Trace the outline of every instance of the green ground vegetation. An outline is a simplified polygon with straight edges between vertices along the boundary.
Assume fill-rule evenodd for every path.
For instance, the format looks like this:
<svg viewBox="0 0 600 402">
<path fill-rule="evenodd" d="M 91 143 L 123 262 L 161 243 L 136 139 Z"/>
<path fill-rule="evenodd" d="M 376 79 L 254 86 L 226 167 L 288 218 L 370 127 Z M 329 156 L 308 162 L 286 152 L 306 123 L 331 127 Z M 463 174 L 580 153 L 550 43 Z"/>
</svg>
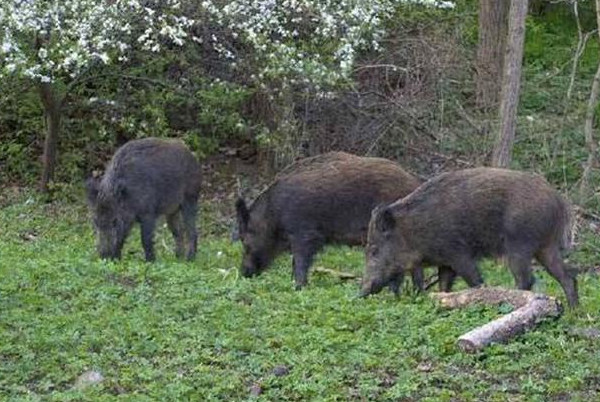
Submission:
<svg viewBox="0 0 600 402">
<path fill-rule="evenodd" d="M 42 204 L 33 193 L 26 192 L 5 201 L 0 216 L 0 400 L 328 400 L 496 400 L 500 401 L 595 400 L 600 394 L 599 341 L 573 335 L 573 328 L 597 327 L 600 278 L 593 270 L 579 276 L 581 308 L 549 322 L 505 345 L 495 345 L 478 354 L 464 355 L 455 346 L 457 336 L 506 312 L 508 307 L 488 308 L 475 306 L 457 311 L 440 310 L 426 295 L 417 295 L 407 289 L 399 299 L 386 292 L 367 299 L 357 299 L 358 285 L 354 282 L 342 282 L 326 274 L 312 273 L 307 290 L 293 291 L 289 254 L 285 254 L 266 272 L 253 280 L 239 277 L 237 270 L 242 251 L 240 244 L 232 244 L 225 234 L 203 236 L 195 262 L 178 262 L 173 256 L 171 239 L 164 225 L 158 231 L 156 241 L 158 260 L 152 264 L 144 263 L 137 229 L 127 241 L 122 262 L 100 261 L 95 254 L 93 233 L 83 201 Z M 364 259 L 360 249 L 333 246 L 320 255 L 315 265 L 361 274 Z M 579 245 L 569 258 L 573 265 L 588 266 L 600 250 L 600 240 L 584 230 L 579 233 Z M 489 262 L 482 265 L 487 284 L 513 287 L 508 271 Z M 539 270 L 535 290 L 565 299 L 556 281 Z M 73 387 L 79 375 L 89 370 L 98 370 L 105 378 L 102 383 L 81 390 Z M 207 234 L 210 216 L 201 218 Z"/>
<path fill-rule="evenodd" d="M 65 113 L 56 180 L 51 188 L 55 201 L 47 204 L 31 190 L 0 188 L 0 400 L 329 400 L 496 400 L 500 401 L 597 400 L 600 394 L 600 340 L 577 336 L 574 328 L 599 328 L 600 284 L 598 264 L 600 244 L 595 223 L 578 219 L 575 249 L 568 255 L 571 264 L 583 270 L 579 277 L 581 307 L 505 345 L 495 345 L 476 355 L 464 355 L 455 346 L 457 336 L 506 312 L 509 307 L 472 307 L 456 311 L 441 310 L 425 295 L 417 295 L 407 289 L 399 299 L 386 292 L 364 300 L 357 299 L 358 283 L 340 281 L 328 274 L 312 273 L 308 289 L 293 291 L 289 253 L 280 257 L 268 272 L 251 280 L 238 277 L 242 245 L 229 241 L 227 224 L 233 205 L 222 218 L 218 203 L 204 202 L 199 222 L 204 234 L 195 262 L 175 261 L 169 232 L 161 226 L 156 237 L 157 263 L 144 263 L 137 229 L 128 240 L 122 262 L 99 261 L 82 191 L 84 177 L 110 159 L 119 136 L 126 139 L 152 135 L 183 137 L 201 158 L 237 141 L 276 137 L 278 128 L 264 131 L 273 110 L 265 107 L 265 116 L 240 114 L 241 107 L 258 95 L 249 88 L 236 89 L 235 82 L 215 86 L 205 71 L 185 70 L 196 92 L 193 98 L 165 87 L 151 88 L 110 79 L 75 91 Z M 523 88 L 512 168 L 540 172 L 558 189 L 593 215 L 598 208 L 598 176 L 594 171 L 591 196 L 578 200 L 575 196 L 586 154 L 582 129 L 587 98 L 598 59 L 598 42 L 593 34 L 579 63 L 571 100 L 565 99 L 577 36 L 571 13 L 564 4 L 553 4 L 545 12 L 528 16 Z M 413 110 L 420 125 L 436 127 L 436 143 L 425 143 L 423 154 L 433 151 L 483 163 L 493 141 L 494 127 L 480 131 L 493 116 L 481 116 L 474 109 L 473 59 L 476 42 L 476 1 L 465 0 L 445 19 L 433 19 L 415 9 L 398 22 L 409 27 L 400 33 L 436 31 L 426 38 L 435 45 L 437 37 L 455 54 L 435 90 L 436 102 L 417 103 Z M 32 187 L 38 179 L 43 123 L 37 90 L 17 80 L 3 83 L 0 101 L 0 183 Z M 333 246 L 321 254 L 314 265 L 361 274 L 364 258 L 360 249 Z M 173 63 L 168 53 L 129 67 L 125 73 L 164 80 L 165 65 L 197 66 L 200 61 Z M 481 267 L 488 285 L 514 286 L 509 271 L 486 261 Z M 537 271 L 535 290 L 565 299 L 559 284 L 542 271 Z M 103 383 L 82 390 L 74 387 L 78 376 L 93 369 L 105 376 Z M 581 2 L 584 31 L 595 29 L 593 3 Z M 390 136 L 386 155 L 402 154 L 404 137 L 394 132 Z M 117 109 L 89 103 L 89 97 L 117 100 Z M 301 117 L 273 122 L 291 127 L 304 126 Z M 406 143 L 418 142 L 427 137 L 418 131 Z M 181 117 L 173 129 L 170 114 Z M 189 108 L 191 123 L 182 119 Z"/>
</svg>

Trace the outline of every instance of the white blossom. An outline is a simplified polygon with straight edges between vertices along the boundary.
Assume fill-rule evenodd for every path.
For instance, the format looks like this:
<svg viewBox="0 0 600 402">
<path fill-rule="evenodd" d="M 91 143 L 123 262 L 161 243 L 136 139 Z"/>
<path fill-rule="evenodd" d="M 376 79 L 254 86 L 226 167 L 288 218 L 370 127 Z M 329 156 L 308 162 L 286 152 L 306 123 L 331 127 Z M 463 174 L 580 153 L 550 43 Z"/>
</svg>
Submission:
<svg viewBox="0 0 600 402">
<path fill-rule="evenodd" d="M 6 53 L 10 52 L 12 48 L 12 44 L 10 42 L 6 41 L 2 43 L 1 49 L 2 53 Z"/>
<path fill-rule="evenodd" d="M 49 82 L 61 77 L 75 77 L 96 59 L 107 65 L 115 59 L 120 61 L 127 60 L 127 53 L 137 41 L 142 48 L 154 51 L 160 51 L 159 38 L 165 38 L 181 46 L 187 36 L 186 30 L 193 25 L 194 21 L 187 17 L 178 15 L 173 10 L 180 8 L 180 2 L 172 0 L 162 0 L 156 3 L 150 2 L 143 7 L 138 0 L 62 0 L 58 1 L 36 0 L 1 0 L 0 5 L 0 76 L 10 74 L 19 74 L 38 81 Z M 132 38 L 132 25 L 143 23 L 147 30 L 138 38 Z"/>
<path fill-rule="evenodd" d="M 347 79 L 352 70 L 358 52 L 365 49 L 378 50 L 385 33 L 386 22 L 392 18 L 400 5 L 411 3 L 429 7 L 454 8 L 454 1 L 427 0 L 205 0 L 200 3 L 202 14 L 209 26 L 216 28 L 209 34 L 208 44 L 231 66 L 243 65 L 237 61 L 241 56 L 231 42 L 241 42 L 245 48 L 252 48 L 252 57 L 257 60 L 258 70 L 253 75 L 257 84 L 264 85 L 264 80 L 276 78 L 283 85 L 301 85 L 314 90 Z M 197 22 L 183 14 L 181 0 L 142 1 L 136 0 L 1 0 L 0 5 L 0 78 L 9 74 L 18 74 L 36 80 L 54 80 L 63 77 L 77 77 L 91 62 L 100 61 L 105 64 L 126 61 L 131 50 L 136 47 L 155 52 L 160 52 L 165 39 L 181 47 L 189 37 L 193 43 L 203 43 L 203 38 L 188 35 L 189 29 Z M 197 7 L 199 3 L 185 0 Z M 133 32 L 141 32 L 134 38 Z M 226 31 L 230 37 L 222 37 Z"/>
<path fill-rule="evenodd" d="M 380 48 L 379 43 L 384 36 L 385 22 L 391 18 L 399 5 L 411 3 L 432 7 L 445 8 L 454 7 L 454 2 L 435 0 L 365 0 L 343 1 L 303 0 L 229 0 L 224 6 L 221 1 L 205 0 L 201 4 L 212 23 L 219 24 L 235 38 L 239 38 L 253 49 L 257 59 L 262 60 L 263 66 L 259 76 L 259 81 L 264 76 L 283 79 L 282 84 L 302 82 L 316 89 L 322 84 L 333 84 L 349 77 L 358 51 L 369 48 L 376 50 Z M 213 33 L 211 39 L 214 49 L 225 59 L 235 59 L 235 54 L 228 48 L 229 42 Z M 324 49 L 328 49 L 329 54 L 318 54 Z M 314 53 L 307 53 L 306 49 L 313 49 Z M 301 78 L 298 82 L 294 77 Z"/>
</svg>

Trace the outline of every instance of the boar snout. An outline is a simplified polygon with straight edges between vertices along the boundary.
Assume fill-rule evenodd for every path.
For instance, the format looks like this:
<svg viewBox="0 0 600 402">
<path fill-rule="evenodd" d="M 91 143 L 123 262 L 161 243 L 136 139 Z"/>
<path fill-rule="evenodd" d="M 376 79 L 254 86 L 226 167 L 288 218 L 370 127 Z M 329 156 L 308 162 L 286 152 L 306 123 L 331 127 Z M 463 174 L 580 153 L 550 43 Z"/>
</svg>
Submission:
<svg viewBox="0 0 600 402">
<path fill-rule="evenodd" d="M 256 276 L 258 275 L 258 271 L 253 267 L 246 266 L 242 266 L 240 270 L 241 275 L 248 278 L 251 277 Z"/>
<path fill-rule="evenodd" d="M 262 270 L 262 260 L 260 256 L 248 254 L 244 256 L 241 267 L 240 272 L 243 277 L 251 277 L 256 276 L 260 274 Z"/>
<path fill-rule="evenodd" d="M 379 293 L 383 288 L 384 286 L 383 282 L 379 280 L 364 280 L 362 284 L 361 289 L 359 295 L 359 297 L 364 298 L 370 295 Z"/>
</svg>

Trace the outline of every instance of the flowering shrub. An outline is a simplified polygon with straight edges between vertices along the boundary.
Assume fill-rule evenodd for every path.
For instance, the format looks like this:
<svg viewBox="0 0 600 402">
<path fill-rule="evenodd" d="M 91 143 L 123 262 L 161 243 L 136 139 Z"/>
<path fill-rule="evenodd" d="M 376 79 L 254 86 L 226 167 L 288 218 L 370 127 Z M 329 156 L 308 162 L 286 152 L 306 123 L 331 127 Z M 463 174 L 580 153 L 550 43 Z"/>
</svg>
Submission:
<svg viewBox="0 0 600 402">
<path fill-rule="evenodd" d="M 76 77 L 91 64 L 125 60 L 129 49 L 136 46 L 155 52 L 161 51 L 161 39 L 165 38 L 177 45 L 182 45 L 188 36 L 187 31 L 196 21 L 184 15 L 183 7 L 180 0 L 68 0 L 56 1 L 34 0 L 4 0 L 0 8 L 0 76 L 14 73 L 43 82 L 51 82 L 63 76 Z M 348 77 L 357 52 L 367 47 L 376 49 L 384 31 L 384 22 L 392 15 L 399 4 L 412 3 L 440 7 L 453 7 L 453 2 L 434 0 L 350 0 L 336 1 L 306 0 L 235 0 L 224 2 L 217 0 L 204 0 L 199 7 L 195 2 L 185 4 L 215 25 L 229 31 L 231 36 L 251 47 L 255 58 L 261 60 L 262 69 L 251 77 L 257 82 L 263 82 L 267 79 L 285 79 L 283 83 L 308 85 L 331 84 Z M 214 33 L 210 39 L 210 45 L 234 67 L 238 56 L 228 43 Z M 195 42 L 202 42 L 202 38 L 192 37 Z"/>
<path fill-rule="evenodd" d="M 251 46 L 257 59 L 263 63 L 262 70 L 251 77 L 257 83 L 275 79 L 282 80 L 282 85 L 299 85 L 307 88 L 334 84 L 349 77 L 357 53 L 367 48 L 378 49 L 378 44 L 385 32 L 385 21 L 391 18 L 399 5 L 412 3 L 444 8 L 455 7 L 452 1 L 424 0 L 350 0 L 333 1 L 311 0 L 232 0 L 223 5 L 220 0 L 204 0 L 201 5 L 208 11 L 211 21 L 231 31 L 231 36 Z M 236 52 L 214 34 L 210 40 L 215 49 L 224 57 L 236 63 Z"/>
<path fill-rule="evenodd" d="M 53 175 L 58 138 L 92 141 L 95 135 L 107 139 L 151 135 L 172 135 L 169 118 L 180 113 L 167 111 L 180 96 L 192 103 L 194 127 L 183 129 L 198 147 L 213 150 L 221 138 L 242 134 L 271 133 L 260 124 L 248 124 L 239 104 L 240 93 L 248 100 L 254 93 L 267 94 L 270 101 L 275 89 L 308 90 L 320 96 L 328 95 L 326 88 L 346 81 L 350 77 L 357 54 L 365 49 L 377 49 L 384 35 L 387 22 L 397 14 L 400 6 L 410 4 L 437 7 L 453 7 L 453 2 L 435 0 L 84 0 L 1 0 L 0 5 L 0 82 L 10 76 L 36 82 L 46 121 L 41 189 L 46 187 Z M 90 100 L 86 114 L 98 119 L 61 119 L 62 115 L 82 106 L 76 105 L 77 95 Z M 290 109 L 286 102 L 279 111 L 263 108 L 276 131 Z M 59 132 L 65 124 L 81 124 L 81 131 L 72 130 L 65 136 Z M 148 89 L 134 91 L 132 82 L 145 83 Z M 232 98 L 227 101 L 207 102 L 206 95 L 212 101 L 214 96 Z M 0 149 L 0 154 L 14 154 L 18 148 Z M 183 72 L 170 75 L 167 70 L 179 66 Z M 70 159 L 74 165 L 85 166 L 81 159 Z M 111 110 L 105 119 L 101 119 L 102 108 Z M 185 45 L 185 53 L 171 51 Z M 151 57 L 143 56 L 140 51 L 151 51 Z M 35 151 L 42 146 L 37 141 Z M 92 102 L 96 98 L 103 102 Z"/>
<path fill-rule="evenodd" d="M 160 50 L 161 38 L 169 38 L 173 43 L 181 45 L 186 37 L 186 30 L 194 21 L 174 13 L 179 9 L 179 3 L 175 0 L 158 1 L 154 4 L 135 0 L 66 0 L 56 1 L 34 0 L 3 0 L 0 7 L 0 76 L 14 73 L 43 82 L 52 82 L 61 77 L 76 77 L 93 62 L 106 63 L 114 59 L 123 60 L 132 46 L 138 44 L 143 48 L 156 52 Z M 143 26 L 140 34 L 135 28 Z"/>
</svg>

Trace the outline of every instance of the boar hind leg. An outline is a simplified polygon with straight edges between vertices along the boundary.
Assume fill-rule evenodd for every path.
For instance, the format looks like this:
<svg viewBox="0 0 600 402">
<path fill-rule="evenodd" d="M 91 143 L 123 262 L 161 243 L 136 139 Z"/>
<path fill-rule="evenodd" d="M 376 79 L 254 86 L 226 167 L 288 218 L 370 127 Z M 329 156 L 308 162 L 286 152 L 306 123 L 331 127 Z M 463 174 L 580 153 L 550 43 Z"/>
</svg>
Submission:
<svg viewBox="0 0 600 402">
<path fill-rule="evenodd" d="M 167 216 L 167 223 L 169 228 L 172 233 L 175 243 L 175 249 L 176 257 L 180 259 L 183 258 L 185 250 L 184 243 L 184 233 L 183 222 L 181 214 L 178 210 L 177 212 Z"/>
<path fill-rule="evenodd" d="M 508 265 L 513 275 L 515 280 L 515 284 L 518 289 L 525 290 L 531 290 L 534 283 L 534 279 L 531 268 L 531 262 L 532 256 L 528 253 L 523 254 L 517 253 L 508 255 Z"/>
<path fill-rule="evenodd" d="M 188 197 L 185 201 L 182 206 L 182 214 L 188 241 L 187 248 L 186 258 L 190 261 L 194 259 L 196 254 L 197 248 L 198 235 L 196 227 L 197 208 L 197 204 L 198 200 L 197 197 Z"/>
<path fill-rule="evenodd" d="M 315 255 L 322 246 L 322 241 L 313 239 L 309 240 L 302 238 L 299 239 L 292 236 L 290 240 L 293 257 L 293 272 L 297 291 L 298 290 L 307 285 L 308 279 L 308 272 Z"/>
<path fill-rule="evenodd" d="M 400 288 L 404 281 L 404 274 L 403 270 L 399 267 L 398 267 L 396 272 L 391 279 L 389 285 L 389 289 L 397 296 L 401 295 L 400 294 Z M 413 276 L 413 284 L 415 280 Z"/>
<path fill-rule="evenodd" d="M 458 275 L 463 278 L 469 287 L 478 287 L 483 284 L 483 280 L 480 273 L 477 268 L 475 260 L 470 257 L 462 256 L 455 259 L 450 265 L 451 269 Z"/>
<path fill-rule="evenodd" d="M 411 274 L 413 285 L 414 290 L 417 292 L 421 292 L 425 289 L 424 282 L 424 274 L 423 267 L 419 264 L 412 267 Z"/>
<path fill-rule="evenodd" d="M 568 303 L 571 308 L 576 307 L 579 303 L 576 278 L 570 273 L 566 269 L 565 265 L 562 260 L 559 249 L 554 246 L 550 246 L 539 251 L 536 255 L 536 257 L 541 264 L 546 268 L 547 272 L 559 282 L 565 293 Z"/>
<path fill-rule="evenodd" d="M 142 244 L 145 254 L 145 259 L 150 262 L 155 260 L 154 247 L 153 240 L 154 232 L 156 221 L 155 217 L 145 217 L 140 220 L 141 230 L 141 236 Z"/>
<path fill-rule="evenodd" d="M 439 290 L 442 292 L 450 292 L 456 277 L 456 274 L 454 270 L 448 266 L 441 266 L 438 268 L 439 284 Z"/>
</svg>

